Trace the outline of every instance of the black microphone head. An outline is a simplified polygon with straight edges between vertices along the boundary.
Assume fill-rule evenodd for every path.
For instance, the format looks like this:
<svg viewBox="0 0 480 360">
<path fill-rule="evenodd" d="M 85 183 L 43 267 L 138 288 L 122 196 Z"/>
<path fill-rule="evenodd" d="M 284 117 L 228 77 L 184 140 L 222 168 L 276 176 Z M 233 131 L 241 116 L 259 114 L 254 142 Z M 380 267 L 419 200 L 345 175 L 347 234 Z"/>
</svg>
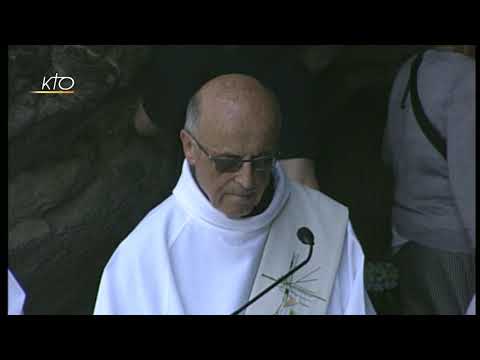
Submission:
<svg viewBox="0 0 480 360">
<path fill-rule="evenodd" d="M 297 236 L 301 242 L 307 245 L 314 245 L 314 236 L 310 229 L 309 229 L 306 227 L 300 227 L 297 232 Z"/>
</svg>

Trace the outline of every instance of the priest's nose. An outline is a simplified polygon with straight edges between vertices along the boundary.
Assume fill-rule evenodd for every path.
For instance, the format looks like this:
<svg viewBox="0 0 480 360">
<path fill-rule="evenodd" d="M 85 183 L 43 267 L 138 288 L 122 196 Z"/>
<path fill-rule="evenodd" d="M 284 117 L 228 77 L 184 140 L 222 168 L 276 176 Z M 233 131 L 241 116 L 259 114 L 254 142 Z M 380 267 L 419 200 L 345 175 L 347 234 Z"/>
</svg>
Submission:
<svg viewBox="0 0 480 360">
<path fill-rule="evenodd" d="M 249 162 L 245 162 L 242 166 L 238 172 L 236 177 L 236 181 L 241 184 L 244 189 L 250 189 L 254 188 L 255 184 L 255 171 L 252 165 L 253 164 Z"/>
</svg>

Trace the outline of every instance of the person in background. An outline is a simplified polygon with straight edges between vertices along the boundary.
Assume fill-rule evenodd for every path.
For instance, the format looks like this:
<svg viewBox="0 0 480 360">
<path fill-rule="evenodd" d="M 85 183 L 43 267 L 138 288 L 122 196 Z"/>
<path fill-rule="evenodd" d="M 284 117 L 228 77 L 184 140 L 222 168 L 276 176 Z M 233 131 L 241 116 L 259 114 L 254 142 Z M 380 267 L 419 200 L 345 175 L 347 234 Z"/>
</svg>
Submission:
<svg viewBox="0 0 480 360">
<path fill-rule="evenodd" d="M 394 179 L 394 202 L 392 212 L 392 236 L 394 256 L 399 268 L 399 299 L 404 314 L 464 314 L 475 291 L 475 113 L 475 60 L 470 55 L 474 53 L 469 46 L 442 46 L 428 49 L 409 59 L 401 68 L 394 82 L 390 97 L 388 119 L 384 137 L 383 152 L 384 160 L 392 170 Z"/>
</svg>

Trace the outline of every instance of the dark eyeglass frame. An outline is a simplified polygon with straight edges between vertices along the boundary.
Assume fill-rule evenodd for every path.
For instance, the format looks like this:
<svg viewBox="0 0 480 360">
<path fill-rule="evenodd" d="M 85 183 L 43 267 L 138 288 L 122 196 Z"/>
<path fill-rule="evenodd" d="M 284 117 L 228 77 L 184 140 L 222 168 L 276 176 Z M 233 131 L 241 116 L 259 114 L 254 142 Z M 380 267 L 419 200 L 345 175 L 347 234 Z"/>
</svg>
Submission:
<svg viewBox="0 0 480 360">
<path fill-rule="evenodd" d="M 238 156 L 212 156 L 187 129 L 183 130 L 190 136 L 201 151 L 206 155 L 209 160 L 213 162 L 216 170 L 220 173 L 233 173 L 238 171 L 242 168 L 244 163 L 251 163 L 255 171 L 260 172 L 265 172 L 270 170 L 273 168 L 276 161 L 277 160 L 275 154 L 258 156 L 251 159 L 243 159 Z M 258 165 L 265 161 L 271 161 L 271 165 L 267 167 Z"/>
</svg>

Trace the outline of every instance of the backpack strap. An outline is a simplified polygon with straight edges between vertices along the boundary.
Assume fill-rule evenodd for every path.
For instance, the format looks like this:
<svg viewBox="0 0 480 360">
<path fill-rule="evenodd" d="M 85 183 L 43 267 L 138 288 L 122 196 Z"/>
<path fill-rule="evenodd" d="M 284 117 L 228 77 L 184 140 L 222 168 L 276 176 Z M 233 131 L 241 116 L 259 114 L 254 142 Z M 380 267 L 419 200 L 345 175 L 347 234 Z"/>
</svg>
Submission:
<svg viewBox="0 0 480 360">
<path fill-rule="evenodd" d="M 407 96 L 408 93 L 410 93 L 411 102 L 414 114 L 418 124 L 424 134 L 432 145 L 442 156 L 447 161 L 447 146 L 446 141 L 437 129 L 433 125 L 425 113 L 419 97 L 417 79 L 418 70 L 422 62 L 424 53 L 423 53 L 418 54 L 414 60 L 411 67 L 410 76 L 402 101 L 401 109 L 404 109 Z"/>
</svg>

